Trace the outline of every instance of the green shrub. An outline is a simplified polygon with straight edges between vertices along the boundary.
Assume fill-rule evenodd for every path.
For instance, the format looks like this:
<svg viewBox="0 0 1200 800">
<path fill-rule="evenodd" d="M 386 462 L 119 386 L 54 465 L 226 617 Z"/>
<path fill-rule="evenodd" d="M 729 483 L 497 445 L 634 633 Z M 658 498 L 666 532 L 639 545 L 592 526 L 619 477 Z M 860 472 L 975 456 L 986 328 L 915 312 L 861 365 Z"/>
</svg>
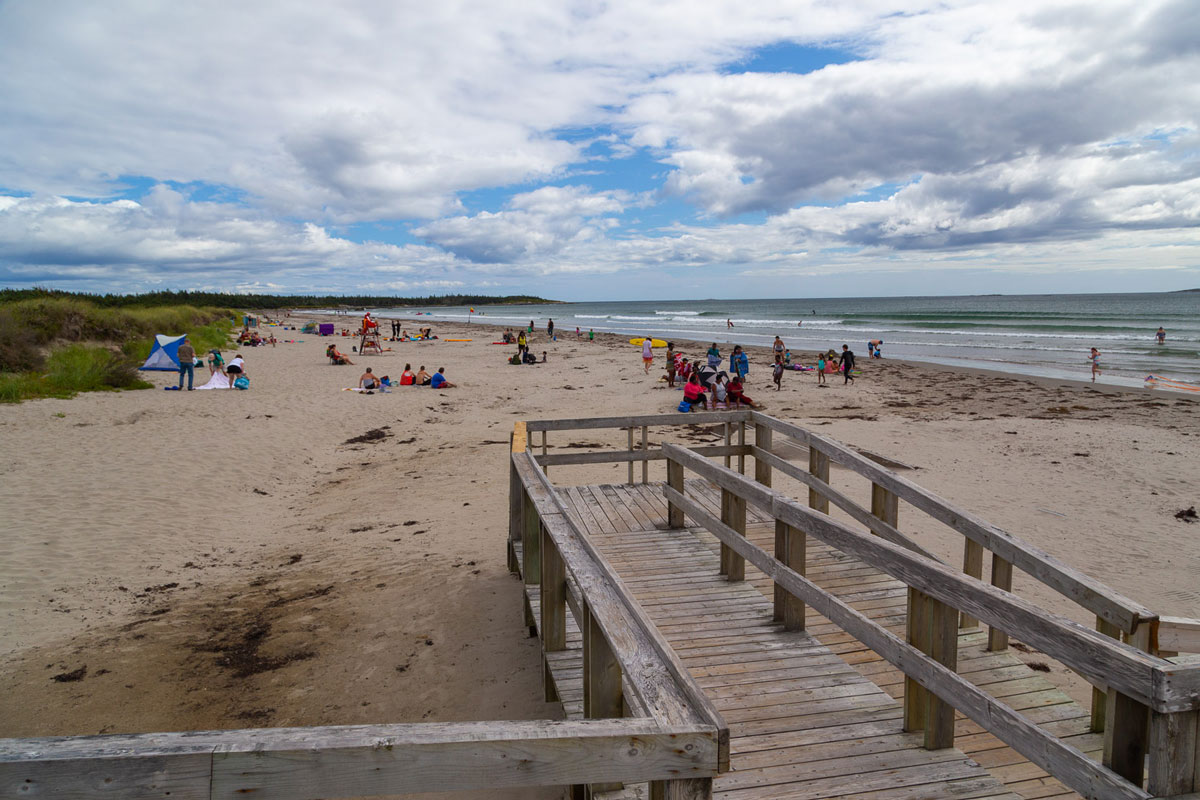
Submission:
<svg viewBox="0 0 1200 800">
<path fill-rule="evenodd" d="M 71 392 L 93 391 L 128 388 L 144 383 L 139 379 L 135 366 L 125 357 L 105 347 L 71 345 L 53 352 L 47 359 L 47 383 L 58 389 Z"/>
<path fill-rule="evenodd" d="M 149 387 L 153 385 L 139 379 L 136 369 L 148 357 L 156 334 L 187 334 L 198 354 L 213 348 L 227 349 L 233 313 L 228 309 L 185 306 L 135 307 L 99 307 L 87 300 L 69 297 L 37 296 L 0 305 L 0 402 L 15 402 L 34 397 L 72 397 L 76 392 Z M 107 342 L 120 347 L 120 354 L 109 347 L 90 345 L 82 342 Z M 46 348 L 52 348 L 49 357 L 44 355 Z M 76 343 L 56 347 L 64 342 Z"/>
</svg>

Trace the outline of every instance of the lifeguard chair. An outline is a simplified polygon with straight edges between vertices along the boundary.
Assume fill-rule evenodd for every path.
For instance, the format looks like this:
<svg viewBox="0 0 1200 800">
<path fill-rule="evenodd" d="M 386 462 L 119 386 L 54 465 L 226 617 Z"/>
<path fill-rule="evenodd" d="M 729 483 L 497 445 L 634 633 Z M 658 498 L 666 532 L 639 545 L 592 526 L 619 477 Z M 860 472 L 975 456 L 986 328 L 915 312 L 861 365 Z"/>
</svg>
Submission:
<svg viewBox="0 0 1200 800">
<path fill-rule="evenodd" d="M 366 354 L 370 352 L 379 354 L 383 353 L 380 337 L 378 324 L 373 320 L 368 312 L 364 317 L 360 331 L 360 337 L 359 354 Z"/>
</svg>

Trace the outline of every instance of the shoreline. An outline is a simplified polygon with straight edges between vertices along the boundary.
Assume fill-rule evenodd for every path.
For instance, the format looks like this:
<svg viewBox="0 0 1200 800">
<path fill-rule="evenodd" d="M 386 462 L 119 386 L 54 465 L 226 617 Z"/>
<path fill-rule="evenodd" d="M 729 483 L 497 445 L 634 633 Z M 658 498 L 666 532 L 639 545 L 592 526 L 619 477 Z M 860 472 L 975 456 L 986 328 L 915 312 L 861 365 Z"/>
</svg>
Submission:
<svg viewBox="0 0 1200 800">
<path fill-rule="evenodd" d="M 535 719 L 554 715 L 541 700 L 540 661 L 523 633 L 518 584 L 507 573 L 503 554 L 508 486 L 505 446 L 514 420 L 673 412 L 678 400 L 621 334 L 535 336 L 530 348 L 550 361 L 533 367 L 506 364 L 514 348 L 487 345 L 507 326 L 419 319 L 442 336 L 475 342 L 388 343 L 384 355 L 350 355 L 356 366 L 330 367 L 323 337 L 276 329 L 277 348 L 245 348 L 250 392 L 163 392 L 174 373 L 150 373 L 155 390 L 93 394 L 0 407 L 0 430 L 11 446 L 0 501 L 15 534 L 0 544 L 0 608 L 8 645 L 0 656 L 0 735 L 14 736 L 486 718 Z M 765 348 L 747 347 L 752 366 L 746 393 L 767 403 L 767 413 L 915 467 L 909 478 L 1161 613 L 1200 618 L 1198 529 L 1173 518 L 1200 496 L 1200 403 L 1188 397 L 888 359 L 861 362 L 857 384 L 818 386 L 812 373 L 786 373 L 780 393 L 771 388 Z M 459 389 L 402 388 L 372 397 L 346 391 L 366 365 L 396 377 L 406 361 L 446 370 Z M 902 507 L 899 527 L 951 564 L 961 563 L 962 540 Z M 1015 591 L 1090 627 L 1094 618 L 1020 574 Z M 569 481 L 622 481 L 621 470 L 572 467 L 561 472 Z M 64 494 L 39 476 L 56 460 L 69 465 L 72 489 Z M 869 506 L 869 491 L 835 469 L 834 484 Z M 1088 687 L 1056 665 L 1051 678 L 1082 699 Z M 552 450 L 592 442 L 622 445 L 592 434 L 552 439 Z M 685 353 L 702 357 L 708 343 L 675 341 Z M 51 679 L 87 666 L 86 677 L 66 684 Z M 298 327 L 318 315 L 295 313 L 285 321 Z M 374 430 L 380 438 L 351 442 Z"/>
</svg>

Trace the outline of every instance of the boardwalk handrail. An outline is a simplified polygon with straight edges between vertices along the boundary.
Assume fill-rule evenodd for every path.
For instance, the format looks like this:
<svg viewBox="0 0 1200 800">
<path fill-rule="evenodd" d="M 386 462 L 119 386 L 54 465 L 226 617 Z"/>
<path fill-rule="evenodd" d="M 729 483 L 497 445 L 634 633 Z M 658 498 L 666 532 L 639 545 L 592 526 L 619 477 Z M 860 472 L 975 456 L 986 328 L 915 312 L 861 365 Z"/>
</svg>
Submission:
<svg viewBox="0 0 1200 800">
<path fill-rule="evenodd" d="M 1119 696 L 1152 709 L 1150 730 L 1158 745 L 1151 753 L 1151 789 L 1191 788 L 1195 760 L 1197 711 L 1200 707 L 1200 666 L 1177 666 L 1041 609 L 1009 593 L 893 543 L 852 528 L 678 445 L 663 444 L 669 465 L 677 463 L 716 484 L 722 491 L 760 508 L 780 522 L 828 543 L 899 579 L 922 594 L 1020 636 L 1056 658 L 1115 690 Z M 807 603 L 888 660 L 915 681 L 1087 797 L 1128 799 L 1152 796 L 1114 770 L 1098 764 L 954 673 L 953 662 L 935 658 L 936 650 L 923 650 L 905 642 L 744 538 L 744 534 L 712 516 L 685 495 L 681 471 L 674 472 L 664 490 L 668 503 L 702 524 L 733 552 L 754 564 L 784 590 Z M 1140 783 L 1142 760 L 1136 758 L 1136 774 Z"/>
<path fill-rule="evenodd" d="M 16 739 L 0 740 L 0 797 L 88 798 L 222 800 L 251 796 L 265 800 L 307 800 L 540 785 L 583 784 L 604 781 L 642 781 L 708 774 L 716 751 L 710 735 L 687 728 L 672 729 L 648 719 L 511 721 L 342 726 Z"/>
<path fill-rule="evenodd" d="M 1045 552 L 1012 535 L 863 456 L 840 442 L 758 412 L 752 412 L 753 421 L 819 450 L 832 460 L 857 472 L 922 511 L 996 554 L 1018 568 L 1129 634 L 1135 633 L 1141 623 L 1158 620 L 1158 614 Z"/>
</svg>

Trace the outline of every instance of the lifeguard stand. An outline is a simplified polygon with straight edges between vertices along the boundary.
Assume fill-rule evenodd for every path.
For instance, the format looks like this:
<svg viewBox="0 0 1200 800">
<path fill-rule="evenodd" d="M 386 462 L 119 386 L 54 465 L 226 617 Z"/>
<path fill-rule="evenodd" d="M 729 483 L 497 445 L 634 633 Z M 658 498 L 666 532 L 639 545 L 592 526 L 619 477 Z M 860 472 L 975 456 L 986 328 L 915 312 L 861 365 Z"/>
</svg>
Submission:
<svg viewBox="0 0 1200 800">
<path fill-rule="evenodd" d="M 378 326 L 372 326 L 370 327 L 364 327 L 361 332 L 361 339 L 359 349 L 359 354 L 365 354 L 369 353 L 382 354 L 383 350 L 381 343 Z"/>
</svg>

